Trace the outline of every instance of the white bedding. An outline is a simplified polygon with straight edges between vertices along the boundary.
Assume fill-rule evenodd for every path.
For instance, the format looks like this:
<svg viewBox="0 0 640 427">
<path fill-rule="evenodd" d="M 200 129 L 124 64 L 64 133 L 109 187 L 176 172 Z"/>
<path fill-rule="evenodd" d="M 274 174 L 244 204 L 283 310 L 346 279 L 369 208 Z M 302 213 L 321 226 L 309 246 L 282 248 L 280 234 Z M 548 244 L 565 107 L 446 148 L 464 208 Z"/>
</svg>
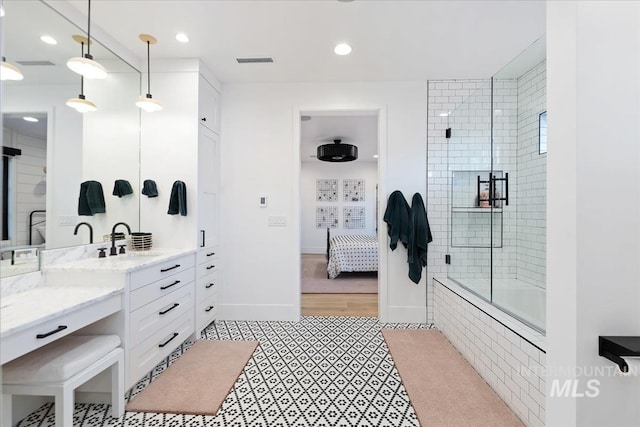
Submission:
<svg viewBox="0 0 640 427">
<path fill-rule="evenodd" d="M 330 239 L 329 258 L 327 267 L 328 277 L 332 280 L 342 272 L 369 272 L 378 270 L 378 241 L 376 236 L 352 235 L 345 235 L 341 236 L 335 236 Z"/>
</svg>

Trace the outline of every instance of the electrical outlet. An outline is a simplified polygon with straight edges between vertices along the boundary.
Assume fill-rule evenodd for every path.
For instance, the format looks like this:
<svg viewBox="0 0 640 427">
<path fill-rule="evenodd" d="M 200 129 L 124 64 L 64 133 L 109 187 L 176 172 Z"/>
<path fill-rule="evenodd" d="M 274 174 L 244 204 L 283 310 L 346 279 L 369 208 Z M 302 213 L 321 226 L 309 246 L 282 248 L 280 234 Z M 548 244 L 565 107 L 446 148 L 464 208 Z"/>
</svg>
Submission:
<svg viewBox="0 0 640 427">
<path fill-rule="evenodd" d="M 74 226 L 78 221 L 76 216 L 64 216 L 62 215 L 58 217 L 58 225 L 61 226 Z"/>
<path fill-rule="evenodd" d="M 286 226 L 286 216 L 280 216 L 270 215 L 272 216 L 268 216 L 268 226 Z"/>
</svg>

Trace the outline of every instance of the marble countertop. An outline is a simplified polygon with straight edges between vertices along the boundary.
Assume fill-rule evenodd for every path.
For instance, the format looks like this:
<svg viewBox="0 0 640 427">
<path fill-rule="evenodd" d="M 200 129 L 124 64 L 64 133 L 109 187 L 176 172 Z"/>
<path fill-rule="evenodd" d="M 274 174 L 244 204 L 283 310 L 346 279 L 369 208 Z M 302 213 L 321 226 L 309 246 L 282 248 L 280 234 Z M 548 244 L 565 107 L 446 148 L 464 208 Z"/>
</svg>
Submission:
<svg viewBox="0 0 640 427">
<path fill-rule="evenodd" d="M 123 293 L 123 288 L 78 287 L 74 286 L 65 287 L 55 286 L 41 286 L 4 296 L 0 300 L 0 339 L 67 313 Z"/>
<path fill-rule="evenodd" d="M 109 256 L 109 248 L 107 248 L 107 254 L 106 258 L 93 257 L 79 260 L 56 263 L 42 268 L 44 272 L 51 271 L 108 271 L 122 273 L 130 272 L 140 268 L 163 262 L 179 256 L 196 252 L 190 249 L 153 249 L 149 251 L 129 252 L 123 255 Z"/>
</svg>

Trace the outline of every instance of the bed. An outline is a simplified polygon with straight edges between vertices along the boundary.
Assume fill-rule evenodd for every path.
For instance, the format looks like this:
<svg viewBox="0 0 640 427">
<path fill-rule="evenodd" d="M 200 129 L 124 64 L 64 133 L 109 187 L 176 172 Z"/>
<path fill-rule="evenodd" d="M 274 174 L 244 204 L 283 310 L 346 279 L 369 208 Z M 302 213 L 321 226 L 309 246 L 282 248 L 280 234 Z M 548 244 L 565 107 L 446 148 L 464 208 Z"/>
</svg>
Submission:
<svg viewBox="0 0 640 427">
<path fill-rule="evenodd" d="M 378 269 L 378 237 L 365 235 L 343 235 L 331 237 L 329 228 L 327 228 L 327 274 L 329 279 L 333 279 L 343 272 L 376 272 Z"/>
</svg>

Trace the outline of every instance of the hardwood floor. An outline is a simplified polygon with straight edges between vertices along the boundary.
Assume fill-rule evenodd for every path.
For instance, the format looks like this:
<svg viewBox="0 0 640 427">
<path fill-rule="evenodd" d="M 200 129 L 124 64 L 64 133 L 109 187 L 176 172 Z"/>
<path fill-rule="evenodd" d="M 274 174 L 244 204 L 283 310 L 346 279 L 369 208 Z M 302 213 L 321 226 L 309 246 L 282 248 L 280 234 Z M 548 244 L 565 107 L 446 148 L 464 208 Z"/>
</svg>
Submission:
<svg viewBox="0 0 640 427">
<path fill-rule="evenodd" d="M 369 317 L 378 317 L 378 294 L 301 294 L 301 310 L 303 316 L 346 316 Z"/>
</svg>

